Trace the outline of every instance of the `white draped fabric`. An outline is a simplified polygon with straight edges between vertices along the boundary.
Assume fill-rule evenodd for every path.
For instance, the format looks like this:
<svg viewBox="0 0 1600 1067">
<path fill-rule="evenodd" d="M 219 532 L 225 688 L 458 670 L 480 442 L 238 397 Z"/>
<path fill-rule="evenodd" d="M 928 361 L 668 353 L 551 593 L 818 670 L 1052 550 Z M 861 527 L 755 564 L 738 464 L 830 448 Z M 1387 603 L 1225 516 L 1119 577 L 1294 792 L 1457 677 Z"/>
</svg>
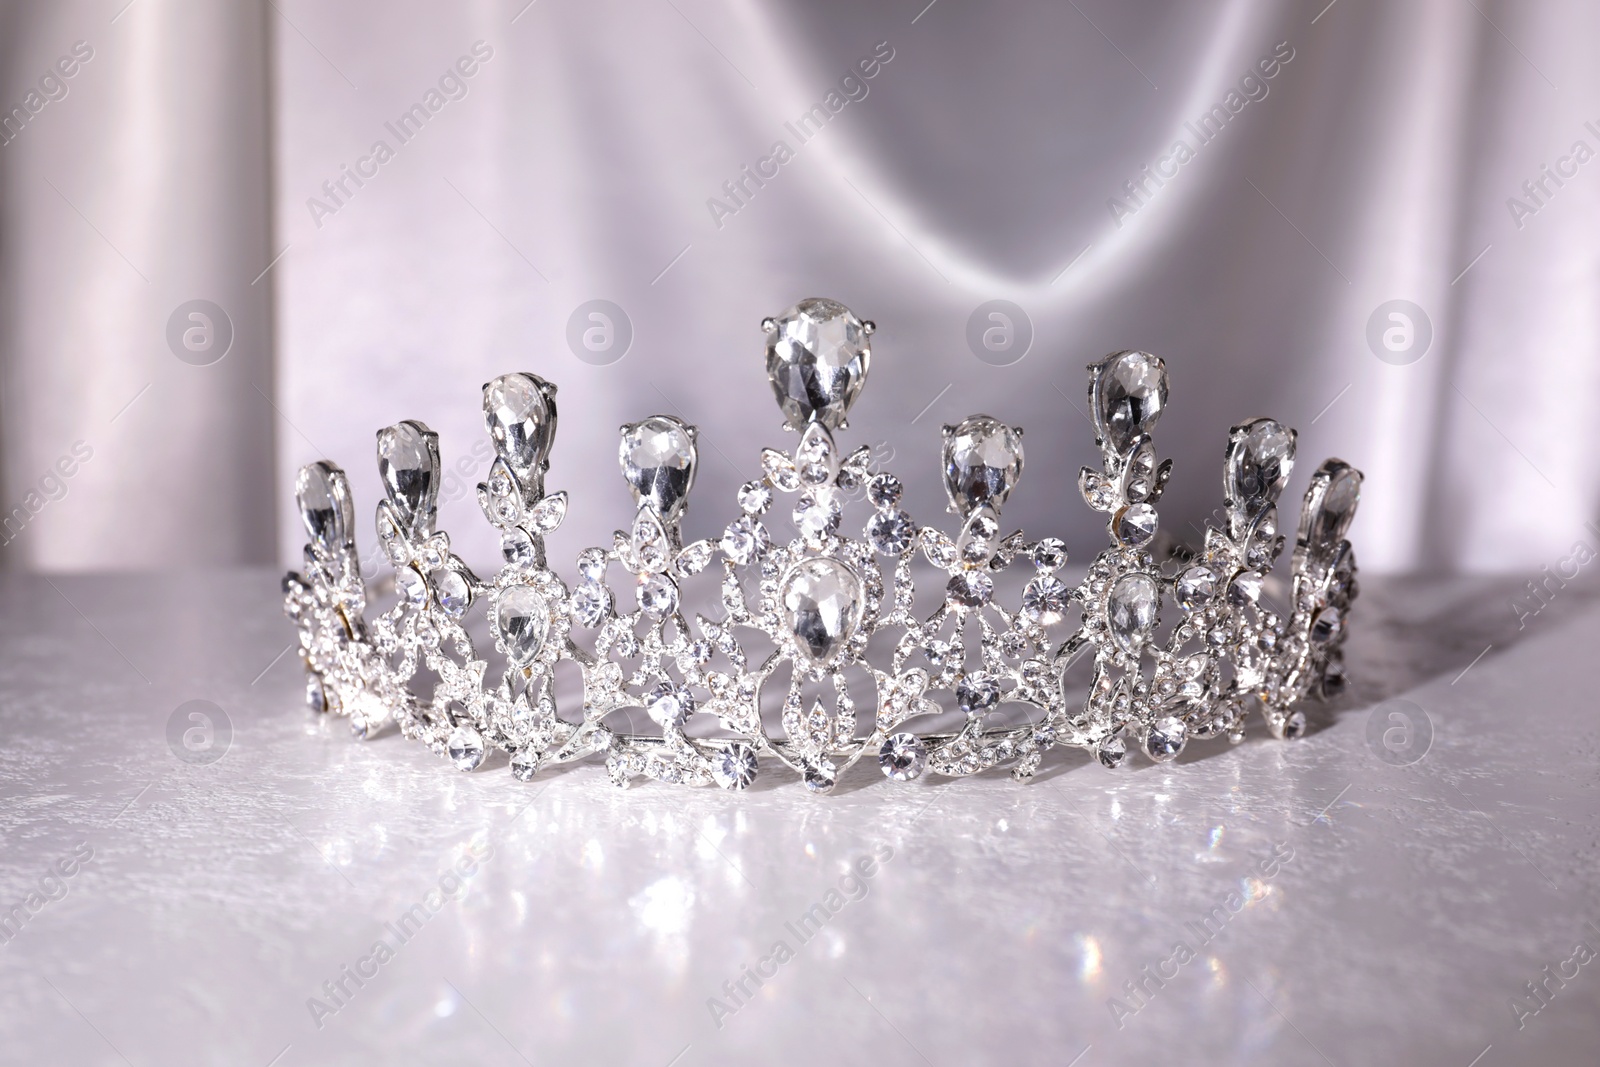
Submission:
<svg viewBox="0 0 1600 1067">
<path fill-rule="evenodd" d="M 7 108 L 77 39 L 92 41 L 95 58 L 0 151 L 0 345 L 5 373 L 0 435 L 8 509 L 79 439 L 95 449 L 60 500 L 48 500 L 4 550 L 15 565 L 56 569 L 295 559 L 302 538 L 289 500 L 294 469 L 324 455 L 351 470 L 370 547 L 374 429 L 406 417 L 440 430 L 448 471 L 441 518 L 469 559 L 489 561 L 495 545 L 469 491 L 487 467 L 477 387 L 503 370 L 530 370 L 559 383 L 562 418 L 548 486 L 573 492 L 569 519 L 551 545 L 559 560 L 606 538 L 630 511 L 616 464 L 617 424 L 660 411 L 700 425 L 701 467 L 685 533 L 719 531 L 763 444 L 785 444 L 762 366 L 759 321 L 807 295 L 833 296 L 877 323 L 871 377 L 842 442 L 872 444 L 908 484 L 908 507 L 925 523 L 939 519 L 938 426 L 979 410 L 1026 427 L 1027 469 L 1005 519 L 1064 537 L 1079 562 L 1105 542 L 1101 519 L 1076 497 L 1075 471 L 1094 457 L 1082 366 L 1116 348 L 1144 348 L 1166 358 L 1174 392 L 1155 439 L 1178 466 L 1161 511 L 1167 528 L 1190 537 L 1220 503 L 1222 441 L 1230 424 L 1264 413 L 1299 427 L 1301 463 L 1289 493 L 1330 453 L 1368 474 L 1354 537 L 1367 568 L 1540 571 L 1594 536 L 1600 396 L 1600 70 L 1588 54 L 1600 34 L 1600 9 L 1591 3 L 1470 0 L 1163 3 L 803 3 L 655 0 L 265 5 L 136 0 L 134 6 L 12 3 L 0 15 Z M 236 339 L 221 362 L 196 368 L 173 356 L 165 331 L 172 311 L 189 298 L 212 299 L 230 315 Z"/>
</svg>

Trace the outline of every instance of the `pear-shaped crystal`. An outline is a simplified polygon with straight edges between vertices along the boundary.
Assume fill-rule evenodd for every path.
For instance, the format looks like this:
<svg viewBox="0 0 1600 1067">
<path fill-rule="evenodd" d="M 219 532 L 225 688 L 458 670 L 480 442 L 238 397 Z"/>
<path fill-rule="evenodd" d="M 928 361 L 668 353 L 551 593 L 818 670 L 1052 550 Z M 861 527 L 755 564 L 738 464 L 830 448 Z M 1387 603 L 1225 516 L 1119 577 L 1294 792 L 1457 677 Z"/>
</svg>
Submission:
<svg viewBox="0 0 1600 1067">
<path fill-rule="evenodd" d="M 421 423 L 408 420 L 378 431 L 377 448 L 379 472 L 387 494 L 399 518 L 411 533 L 427 533 L 431 528 L 439 482 L 439 461 L 436 435 Z"/>
<path fill-rule="evenodd" d="M 861 319 L 838 301 L 808 297 L 767 323 L 766 370 L 787 425 L 798 430 L 814 420 L 831 429 L 840 428 L 866 380 L 870 359 L 869 331 Z"/>
<path fill-rule="evenodd" d="M 543 646 L 550 624 L 550 610 L 545 597 L 530 585 L 512 585 L 500 591 L 496 603 L 496 625 L 500 640 L 512 662 L 523 666 L 535 658 Z"/>
<path fill-rule="evenodd" d="M 1273 419 L 1258 418 L 1234 428 L 1231 434 L 1226 466 L 1226 491 L 1231 504 L 1248 516 L 1254 516 L 1276 500 L 1292 471 L 1295 453 L 1295 433 Z"/>
<path fill-rule="evenodd" d="M 1164 361 L 1145 352 L 1127 351 L 1114 354 L 1090 368 L 1093 373 L 1090 389 L 1090 400 L 1097 432 L 1103 443 L 1118 453 L 1125 453 L 1137 435 L 1151 433 L 1167 401 L 1168 383 Z"/>
<path fill-rule="evenodd" d="M 347 543 L 353 523 L 353 510 L 346 476 L 340 468 L 326 461 L 318 461 L 302 467 L 297 478 L 296 497 L 303 523 L 314 545 L 325 555 L 332 555 Z"/>
<path fill-rule="evenodd" d="M 1019 479 L 1023 468 L 1023 448 L 1021 438 L 1011 427 L 986 415 L 975 415 L 946 430 L 943 447 L 945 487 L 951 501 L 962 515 L 966 516 L 985 504 L 999 510 Z"/>
<path fill-rule="evenodd" d="M 842 562 L 826 557 L 818 557 L 800 561 L 789 570 L 780 583 L 780 596 L 785 625 L 792 637 L 795 652 L 806 665 L 820 667 L 827 665 L 846 645 L 855 634 L 860 622 L 862 610 L 862 583 L 854 570 Z"/>
<path fill-rule="evenodd" d="M 1155 577 L 1144 573 L 1128 573 L 1117 579 L 1113 584 L 1107 597 L 1107 623 L 1112 638 L 1125 652 L 1135 652 L 1142 647 L 1157 623 L 1159 611 L 1159 587 Z"/>
<path fill-rule="evenodd" d="M 537 376 L 524 373 L 510 373 L 497 378 L 483 386 L 483 405 L 485 423 L 497 453 L 519 475 L 525 476 L 545 461 L 552 443 L 556 424 L 556 412 L 551 387 Z"/>
<path fill-rule="evenodd" d="M 1302 537 L 1319 554 L 1327 554 L 1345 537 L 1358 505 L 1362 478 L 1360 471 L 1337 459 L 1329 459 L 1322 464 L 1307 495 Z"/>
<path fill-rule="evenodd" d="M 695 443 L 688 427 L 678 420 L 667 416 L 654 416 L 623 428 L 619 453 L 622 471 L 638 503 L 649 503 L 663 519 L 672 520 L 682 509 L 693 483 L 697 456 Z"/>
</svg>

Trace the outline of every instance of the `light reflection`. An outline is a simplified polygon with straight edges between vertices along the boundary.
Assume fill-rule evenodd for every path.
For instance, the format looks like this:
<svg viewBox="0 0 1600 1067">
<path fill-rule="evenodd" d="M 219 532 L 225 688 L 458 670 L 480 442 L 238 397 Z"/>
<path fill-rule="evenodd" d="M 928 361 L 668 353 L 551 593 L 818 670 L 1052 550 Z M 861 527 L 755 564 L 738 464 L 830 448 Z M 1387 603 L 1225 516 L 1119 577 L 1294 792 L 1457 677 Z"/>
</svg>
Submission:
<svg viewBox="0 0 1600 1067">
<path fill-rule="evenodd" d="M 1224 833 L 1224 827 L 1221 825 L 1217 825 L 1210 831 L 1209 848 L 1215 850 L 1223 839 Z"/>
<path fill-rule="evenodd" d="M 591 838 L 583 847 L 580 859 L 582 866 L 589 871 L 598 873 L 604 866 L 604 848 L 598 839 Z"/>
<path fill-rule="evenodd" d="M 1227 986 L 1227 974 L 1225 966 L 1219 958 L 1213 956 L 1208 958 L 1208 966 L 1212 976 L 1213 985 L 1218 987 Z"/>
<path fill-rule="evenodd" d="M 682 936 L 689 928 L 695 896 L 692 887 L 678 877 L 669 875 L 658 880 L 634 896 L 629 902 L 641 925 L 656 935 L 666 937 Z"/>
<path fill-rule="evenodd" d="M 1078 934 L 1077 939 L 1081 951 L 1080 978 L 1082 982 L 1098 982 L 1102 975 L 1102 952 L 1098 939 L 1091 935 Z"/>
</svg>

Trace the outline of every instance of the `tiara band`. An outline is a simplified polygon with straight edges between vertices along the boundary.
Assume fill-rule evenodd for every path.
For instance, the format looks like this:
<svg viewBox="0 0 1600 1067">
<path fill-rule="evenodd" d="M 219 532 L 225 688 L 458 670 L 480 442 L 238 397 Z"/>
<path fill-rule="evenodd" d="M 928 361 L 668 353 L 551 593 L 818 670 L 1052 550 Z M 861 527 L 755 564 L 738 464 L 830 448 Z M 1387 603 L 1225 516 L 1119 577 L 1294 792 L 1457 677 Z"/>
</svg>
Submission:
<svg viewBox="0 0 1600 1067">
<path fill-rule="evenodd" d="M 476 499 L 500 536 L 505 565 L 490 581 L 475 576 L 436 527 L 440 468 L 437 434 L 411 420 L 378 431 L 378 466 L 386 497 L 377 507 L 377 535 L 394 572 L 395 605 L 371 619 L 354 538 L 354 507 L 346 474 L 327 460 L 300 469 L 295 495 L 309 538 L 303 572 L 285 576 L 285 611 L 297 625 L 312 709 L 349 717 L 355 736 L 368 739 L 392 724 L 468 772 L 503 750 L 515 778 L 529 781 L 541 767 L 599 754 L 618 786 L 640 778 L 744 790 L 775 760 L 816 792 L 829 792 L 847 767 L 868 756 L 895 782 L 933 773 L 961 777 L 1006 764 L 1017 781 L 1029 780 L 1052 745 L 1091 750 L 1107 768 L 1124 764 L 1131 744 L 1157 763 L 1176 759 L 1191 739 L 1242 740 L 1248 707 L 1257 704 L 1274 736 L 1292 740 L 1307 728 L 1301 698 L 1332 693 L 1344 683 L 1341 646 L 1358 584 L 1348 532 L 1363 475 L 1337 458 L 1320 465 L 1304 498 L 1286 606 L 1275 611 L 1263 592 L 1284 545 L 1276 504 L 1294 465 L 1296 432 L 1269 418 L 1250 419 L 1228 431 L 1221 526 L 1207 524 L 1203 546 L 1157 563 L 1158 504 L 1173 466 L 1158 460 L 1151 434 L 1169 398 L 1165 363 L 1146 352 L 1119 352 L 1089 366 L 1089 401 L 1103 465 L 1079 472 L 1083 500 L 1106 517 L 1110 542 L 1075 586 L 1061 575 L 1068 555 L 1061 539 L 1001 535 L 1000 511 L 1023 473 L 1022 430 L 981 414 L 942 429 L 943 482 L 958 529 L 919 526 L 901 507 L 902 482 L 876 467 L 867 445 L 846 453 L 835 440 L 868 376 L 873 325 L 834 300 L 808 299 L 764 323 L 767 372 L 787 429 L 800 434 L 793 451 L 762 450 L 762 476 L 738 489 L 739 512 L 720 539 L 683 543 L 680 525 L 697 469 L 697 428 L 660 414 L 621 427 L 620 464 L 638 510 L 609 547 L 583 550 L 572 586 L 549 567 L 543 540 L 563 522 L 569 497 L 544 490 L 556 425 L 556 386 L 531 373 L 509 373 L 483 386 L 483 411 L 496 456 Z M 721 617 L 690 612 L 682 589 L 721 557 Z M 582 671 L 582 717 L 557 712 L 553 674 L 563 660 Z M 944 578 L 942 601 L 918 614 L 912 564 L 919 552 Z M 481 607 L 504 671 L 495 683 L 465 624 Z M 1010 567 L 1032 568 L 1012 608 L 994 579 Z M 616 712 L 644 708 L 660 734 L 617 729 Z M 778 731 L 762 720 L 763 695 L 784 687 Z M 911 721 L 947 713 L 964 722 L 944 732 L 910 729 Z M 793 535 L 780 542 L 774 531 L 778 497 L 789 498 Z M 868 641 L 881 632 L 894 639 L 892 654 L 867 658 Z M 844 527 L 845 511 L 871 509 L 859 536 Z M 1029 721 L 1007 723 L 1001 705 L 1018 705 Z M 1087 661 L 1087 692 L 1067 676 Z M 1161 608 L 1176 605 L 1177 623 L 1161 628 Z"/>
</svg>

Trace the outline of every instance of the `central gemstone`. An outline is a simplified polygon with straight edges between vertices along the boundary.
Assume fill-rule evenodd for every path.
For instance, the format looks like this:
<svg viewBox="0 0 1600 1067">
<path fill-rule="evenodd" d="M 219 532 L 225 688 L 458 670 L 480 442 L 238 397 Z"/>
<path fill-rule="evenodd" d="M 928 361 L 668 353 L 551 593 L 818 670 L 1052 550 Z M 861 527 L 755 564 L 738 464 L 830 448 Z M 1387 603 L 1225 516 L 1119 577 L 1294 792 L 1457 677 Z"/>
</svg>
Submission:
<svg viewBox="0 0 1600 1067">
<path fill-rule="evenodd" d="M 678 420 L 665 416 L 654 416 L 623 428 L 618 458 L 625 478 L 632 488 L 639 503 L 649 503 L 662 518 L 670 520 L 682 509 L 694 481 L 696 448 L 688 428 Z"/>
<path fill-rule="evenodd" d="M 543 646 L 550 623 L 550 612 L 546 598 L 530 585 L 514 585 L 504 589 L 499 595 L 496 604 L 496 618 L 499 635 L 509 657 L 514 664 L 525 665 L 536 657 Z"/>
<path fill-rule="evenodd" d="M 766 371 L 787 424 L 798 431 L 811 421 L 819 422 L 829 429 L 839 429 L 864 384 L 869 369 L 870 347 L 866 325 L 844 305 L 828 299 L 808 298 L 771 320 L 766 350 Z"/>
<path fill-rule="evenodd" d="M 944 475 L 947 493 L 963 516 L 969 515 L 979 507 L 988 505 L 998 510 L 1018 481 L 1023 467 L 1023 444 L 1013 429 L 1002 422 L 986 415 L 975 415 L 948 429 L 944 439 Z"/>
<path fill-rule="evenodd" d="M 854 570 L 842 562 L 826 557 L 819 557 L 801 561 L 789 570 L 780 583 L 781 602 L 785 625 L 794 639 L 793 643 L 797 656 L 810 667 L 823 667 L 829 664 L 854 636 L 861 620 L 862 606 L 862 583 Z"/>
<path fill-rule="evenodd" d="M 497 378 L 483 386 L 483 405 L 485 424 L 498 453 L 519 474 L 525 476 L 547 456 L 554 433 L 556 419 L 554 407 L 539 379 L 525 373 L 511 373 Z"/>
<path fill-rule="evenodd" d="M 1107 597 L 1107 621 L 1110 634 L 1119 647 L 1130 653 L 1137 652 L 1148 639 L 1158 620 L 1160 597 L 1158 584 L 1153 576 L 1143 573 L 1128 573 L 1117 579 L 1113 584 Z"/>
<path fill-rule="evenodd" d="M 1159 358 L 1144 352 L 1130 351 L 1115 354 L 1096 366 L 1091 385 L 1091 404 L 1097 429 L 1102 439 L 1120 454 L 1126 452 L 1138 434 L 1152 432 L 1167 401 L 1168 383 L 1164 363 Z"/>
<path fill-rule="evenodd" d="M 323 460 L 303 466 L 297 479 L 296 494 L 302 520 L 312 540 L 325 555 L 330 555 L 345 544 L 349 537 L 350 511 L 348 493 L 342 484 L 343 473 Z"/>
</svg>

